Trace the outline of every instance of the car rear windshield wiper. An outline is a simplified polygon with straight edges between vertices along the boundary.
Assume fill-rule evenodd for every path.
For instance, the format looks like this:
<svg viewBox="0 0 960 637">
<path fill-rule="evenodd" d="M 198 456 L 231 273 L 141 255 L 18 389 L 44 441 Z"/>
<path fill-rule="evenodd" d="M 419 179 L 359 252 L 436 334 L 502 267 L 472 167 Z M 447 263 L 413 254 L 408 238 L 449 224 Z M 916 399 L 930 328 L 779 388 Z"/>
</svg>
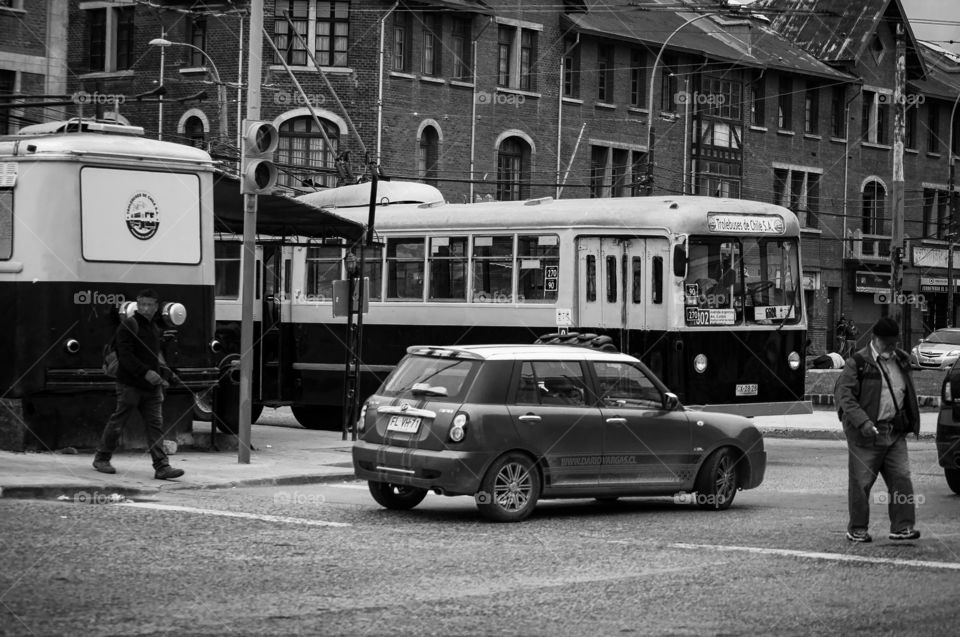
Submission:
<svg viewBox="0 0 960 637">
<path fill-rule="evenodd" d="M 440 386 L 431 386 L 426 383 L 417 383 L 412 386 L 409 393 L 416 395 L 441 396 L 448 396 L 448 391 L 446 387 Z"/>
</svg>

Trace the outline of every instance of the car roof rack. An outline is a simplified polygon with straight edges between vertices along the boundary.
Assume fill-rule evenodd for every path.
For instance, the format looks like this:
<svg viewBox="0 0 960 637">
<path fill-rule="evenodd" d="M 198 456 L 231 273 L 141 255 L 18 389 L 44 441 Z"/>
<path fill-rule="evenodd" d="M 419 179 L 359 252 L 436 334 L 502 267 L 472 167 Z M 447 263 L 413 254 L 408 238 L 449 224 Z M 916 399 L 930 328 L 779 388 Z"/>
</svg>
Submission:
<svg viewBox="0 0 960 637">
<path fill-rule="evenodd" d="M 565 334 L 557 332 L 543 335 L 537 338 L 534 344 L 544 344 L 567 345 L 582 347 L 608 352 L 619 352 L 618 348 L 614 345 L 613 340 L 610 336 L 587 333 L 570 332 Z"/>
</svg>

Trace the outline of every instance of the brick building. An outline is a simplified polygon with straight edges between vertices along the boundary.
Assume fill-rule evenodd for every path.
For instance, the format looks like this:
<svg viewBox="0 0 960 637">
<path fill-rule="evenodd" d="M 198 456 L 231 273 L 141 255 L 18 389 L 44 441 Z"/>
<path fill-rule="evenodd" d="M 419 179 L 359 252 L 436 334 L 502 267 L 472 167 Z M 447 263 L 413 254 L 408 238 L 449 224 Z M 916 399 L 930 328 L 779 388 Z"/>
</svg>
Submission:
<svg viewBox="0 0 960 637">
<path fill-rule="evenodd" d="M 803 269 L 811 339 L 820 350 L 834 348 L 832 326 L 843 313 L 865 331 L 888 308 L 875 303 L 874 292 L 889 287 L 892 216 L 893 96 L 897 24 L 904 26 L 908 104 L 904 155 L 906 259 L 903 290 L 924 296 L 924 303 L 908 307 L 907 322 L 915 338 L 946 323 L 946 264 L 949 212 L 947 197 L 951 111 L 960 88 L 957 59 L 915 41 L 898 0 L 866 0 L 854 6 L 839 0 L 765 0 L 759 13 L 735 12 L 711 2 L 688 3 L 698 11 L 677 11 L 677 3 L 614 1 L 597 8 L 574 0 L 557 3 L 511 3 L 473 0 L 369 1 L 265 0 L 261 115 L 281 129 L 281 186 L 294 193 L 336 184 L 346 171 L 363 172 L 366 156 L 378 157 L 385 174 L 437 184 L 450 201 L 539 197 L 600 197 L 686 193 L 748 198 L 779 203 L 795 210 L 803 228 Z M 148 135 L 204 146 L 230 166 L 238 155 L 238 123 L 244 117 L 248 26 L 245 0 L 175 1 L 69 0 L 69 32 L 63 26 L 69 61 L 65 92 L 85 96 L 70 112 L 111 117 L 144 127 Z M 320 122 L 314 120 L 281 61 L 294 71 Z M 12 10 L 18 20 L 34 20 L 33 11 Z"/>
</svg>

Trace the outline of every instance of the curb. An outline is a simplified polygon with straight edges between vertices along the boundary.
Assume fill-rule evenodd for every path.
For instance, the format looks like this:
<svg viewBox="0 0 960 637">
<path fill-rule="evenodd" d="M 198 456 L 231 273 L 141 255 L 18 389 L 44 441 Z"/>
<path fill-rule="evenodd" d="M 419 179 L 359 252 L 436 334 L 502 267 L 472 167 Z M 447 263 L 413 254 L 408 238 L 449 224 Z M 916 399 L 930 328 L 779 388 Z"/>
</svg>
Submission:
<svg viewBox="0 0 960 637">
<path fill-rule="evenodd" d="M 758 428 L 764 438 L 800 439 L 823 440 L 832 440 L 841 441 L 845 443 L 846 439 L 842 429 L 795 429 L 772 426 L 759 426 Z M 920 432 L 919 439 L 907 437 L 907 440 L 912 442 L 923 441 L 933 442 L 936 438 L 936 434 L 931 432 Z"/>
<path fill-rule="evenodd" d="M 828 406 L 833 406 L 835 402 L 833 394 L 804 394 L 804 400 L 810 401 L 813 405 Z M 940 410 L 940 396 L 922 395 L 918 397 L 919 408 L 923 409 Z"/>
<path fill-rule="evenodd" d="M 137 488 L 103 485 L 33 485 L 0 487 L 0 498 L 9 499 L 49 499 L 64 496 L 76 501 L 78 495 L 84 494 L 88 495 L 93 494 L 96 499 L 114 494 L 124 497 L 150 497 L 165 492 L 186 490 L 224 489 L 241 487 L 282 486 L 325 483 L 353 479 L 355 474 L 351 471 L 338 473 L 312 474 L 271 478 L 259 478 L 203 484 L 196 484 L 168 482 L 164 487 L 146 488 Z"/>
</svg>

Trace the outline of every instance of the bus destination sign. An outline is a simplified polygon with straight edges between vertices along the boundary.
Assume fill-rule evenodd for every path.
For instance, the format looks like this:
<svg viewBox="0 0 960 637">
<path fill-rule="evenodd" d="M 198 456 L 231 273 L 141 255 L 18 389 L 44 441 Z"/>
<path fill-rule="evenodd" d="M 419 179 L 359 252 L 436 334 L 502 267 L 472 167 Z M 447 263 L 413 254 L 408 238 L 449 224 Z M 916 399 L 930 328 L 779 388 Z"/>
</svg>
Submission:
<svg viewBox="0 0 960 637">
<path fill-rule="evenodd" d="M 686 324 L 690 326 L 697 326 L 736 325 L 736 313 L 734 309 L 708 309 L 692 307 L 686 307 Z"/>
<path fill-rule="evenodd" d="M 773 234 L 784 234 L 785 228 L 783 219 L 779 216 L 765 215 L 749 215 L 710 213 L 708 217 L 708 227 L 710 232 L 736 233 Z"/>
</svg>

